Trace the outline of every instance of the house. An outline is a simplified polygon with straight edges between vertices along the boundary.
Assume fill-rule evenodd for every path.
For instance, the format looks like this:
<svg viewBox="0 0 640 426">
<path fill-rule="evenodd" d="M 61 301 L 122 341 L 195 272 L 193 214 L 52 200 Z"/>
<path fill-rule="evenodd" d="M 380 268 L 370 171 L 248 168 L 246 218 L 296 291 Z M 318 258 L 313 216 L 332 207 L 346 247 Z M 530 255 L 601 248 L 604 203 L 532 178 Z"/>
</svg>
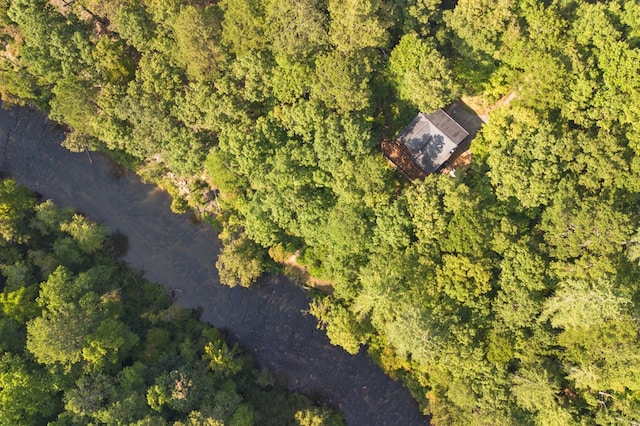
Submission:
<svg viewBox="0 0 640 426">
<path fill-rule="evenodd" d="M 394 141 L 383 142 L 382 147 L 383 152 L 389 161 L 410 179 L 421 179 L 430 174 L 438 172 L 443 169 L 469 147 L 470 142 L 481 126 L 482 122 L 478 116 L 459 100 L 444 108 L 428 114 L 419 113 Z"/>
</svg>

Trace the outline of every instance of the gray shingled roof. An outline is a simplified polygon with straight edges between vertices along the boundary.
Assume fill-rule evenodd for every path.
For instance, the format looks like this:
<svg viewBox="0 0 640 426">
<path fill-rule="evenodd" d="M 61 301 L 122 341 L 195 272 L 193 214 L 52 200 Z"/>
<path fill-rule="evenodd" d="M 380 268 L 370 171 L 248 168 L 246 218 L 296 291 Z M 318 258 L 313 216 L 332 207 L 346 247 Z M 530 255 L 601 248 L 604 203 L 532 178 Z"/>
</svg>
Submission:
<svg viewBox="0 0 640 426">
<path fill-rule="evenodd" d="M 426 115 L 420 112 L 398 137 L 398 141 L 407 147 L 414 161 L 427 173 L 434 173 L 446 162 L 458 146 L 470 134 L 464 129 L 445 112 L 441 109 Z"/>
</svg>

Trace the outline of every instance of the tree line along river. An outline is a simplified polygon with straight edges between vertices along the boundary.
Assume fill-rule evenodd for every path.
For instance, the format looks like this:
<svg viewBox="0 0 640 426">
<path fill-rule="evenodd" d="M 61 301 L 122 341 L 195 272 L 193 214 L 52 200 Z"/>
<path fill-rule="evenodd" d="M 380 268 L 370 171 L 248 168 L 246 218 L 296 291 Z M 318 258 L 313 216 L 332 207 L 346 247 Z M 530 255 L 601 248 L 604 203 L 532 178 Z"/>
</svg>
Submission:
<svg viewBox="0 0 640 426">
<path fill-rule="evenodd" d="M 207 224 L 193 224 L 188 215 L 178 215 L 171 212 L 169 195 L 154 186 L 142 183 L 132 172 L 119 173 L 108 158 L 98 154 L 71 153 L 59 145 L 64 137 L 63 130 L 47 119 L 41 112 L 24 107 L 7 110 L 0 108 L 0 172 L 62 206 L 70 206 L 128 237 L 128 249 L 123 259 L 133 268 L 143 271 L 145 277 L 168 288 L 181 306 L 200 309 L 202 320 L 226 331 L 227 335 L 254 356 L 258 364 L 271 370 L 288 389 L 298 391 L 318 402 L 326 403 L 343 412 L 348 425 L 392 425 L 407 426 L 428 424 L 407 390 L 399 383 L 386 376 L 363 352 L 353 356 L 330 344 L 324 332 L 316 329 L 316 320 L 305 312 L 309 304 L 305 292 L 282 275 L 268 275 L 252 288 L 230 288 L 220 285 L 214 265 L 220 245 L 216 232 Z"/>
</svg>

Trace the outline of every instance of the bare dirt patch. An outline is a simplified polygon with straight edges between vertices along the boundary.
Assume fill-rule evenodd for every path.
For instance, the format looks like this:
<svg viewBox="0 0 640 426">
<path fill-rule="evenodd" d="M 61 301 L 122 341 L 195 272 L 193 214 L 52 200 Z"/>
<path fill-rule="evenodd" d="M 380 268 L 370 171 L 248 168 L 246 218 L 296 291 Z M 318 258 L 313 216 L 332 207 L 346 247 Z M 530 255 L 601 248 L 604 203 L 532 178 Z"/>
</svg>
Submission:
<svg viewBox="0 0 640 426">
<path fill-rule="evenodd" d="M 471 164 L 473 160 L 473 157 L 470 151 L 467 150 L 462 153 L 452 162 L 448 165 L 442 169 L 441 174 L 455 174 L 455 170 L 463 169 L 467 169 Z"/>
<path fill-rule="evenodd" d="M 284 261 L 285 270 L 285 274 L 304 286 L 307 286 L 328 294 L 332 294 L 334 290 L 332 283 L 314 277 L 308 272 L 307 267 L 301 264 L 297 261 L 297 257 L 300 255 L 300 251 L 298 250 Z"/>
<path fill-rule="evenodd" d="M 464 102 L 473 108 L 477 112 L 479 117 L 486 123 L 488 123 L 490 114 L 497 109 L 503 106 L 509 105 L 513 100 L 517 98 L 517 94 L 516 91 L 512 91 L 504 96 L 496 102 L 490 105 L 482 96 L 471 97 L 463 98 Z"/>
</svg>

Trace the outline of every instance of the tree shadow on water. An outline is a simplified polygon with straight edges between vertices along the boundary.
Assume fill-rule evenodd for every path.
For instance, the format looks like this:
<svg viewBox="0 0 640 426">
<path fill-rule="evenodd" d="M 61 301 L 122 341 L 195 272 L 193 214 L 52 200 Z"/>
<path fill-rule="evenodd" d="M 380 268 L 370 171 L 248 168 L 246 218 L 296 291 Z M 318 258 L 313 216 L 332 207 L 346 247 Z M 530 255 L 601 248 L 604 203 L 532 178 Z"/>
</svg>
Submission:
<svg viewBox="0 0 640 426">
<path fill-rule="evenodd" d="M 198 306 L 196 307 L 191 309 L 193 315 L 195 319 L 201 320 L 202 314 L 204 310 L 203 306 Z"/>
<path fill-rule="evenodd" d="M 127 167 L 123 165 L 112 160 L 110 160 L 110 169 L 109 174 L 115 181 L 119 180 L 125 176 L 128 172 L 128 171 Z"/>
<path fill-rule="evenodd" d="M 129 247 L 128 237 L 123 233 L 118 230 L 111 234 L 107 244 L 108 249 L 110 253 L 116 257 L 122 257 L 126 255 L 128 251 Z"/>
</svg>

